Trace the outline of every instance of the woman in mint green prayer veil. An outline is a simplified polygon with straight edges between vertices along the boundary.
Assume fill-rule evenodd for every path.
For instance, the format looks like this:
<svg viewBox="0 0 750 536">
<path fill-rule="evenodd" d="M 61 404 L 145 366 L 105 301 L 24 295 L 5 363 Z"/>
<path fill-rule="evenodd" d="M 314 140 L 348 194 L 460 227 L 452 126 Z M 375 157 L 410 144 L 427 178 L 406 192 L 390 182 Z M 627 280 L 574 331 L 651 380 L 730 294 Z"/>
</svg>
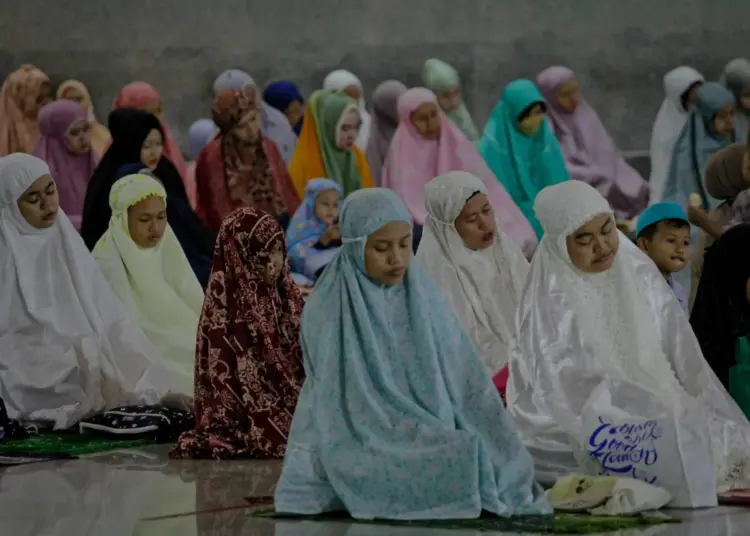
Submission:
<svg viewBox="0 0 750 536">
<path fill-rule="evenodd" d="M 461 85 L 460 75 L 454 67 L 447 63 L 432 57 L 425 62 L 422 72 L 422 79 L 425 86 L 436 94 L 441 107 L 447 116 L 463 133 L 473 144 L 479 140 L 479 132 L 464 102 Z"/>
<path fill-rule="evenodd" d="M 544 114 L 546 108 L 542 94 L 531 80 L 519 79 L 507 85 L 502 94 L 499 102 L 492 112 L 478 146 L 479 152 L 534 228 L 539 239 L 542 234 L 542 229 L 533 211 L 533 205 L 537 194 L 545 187 L 566 181 L 569 176 L 559 144 Z"/>
<path fill-rule="evenodd" d="M 343 244 L 340 253 L 328 266 L 304 308 L 301 333 L 306 378 L 294 416 L 282 473 L 274 495 L 276 511 L 293 514 L 312 514 L 345 510 L 356 519 L 442 519 L 477 518 L 484 510 L 499 516 L 551 514 L 544 494 L 534 480 L 533 463 L 503 407 L 500 397 L 469 339 L 433 281 L 411 260 L 410 228 L 412 221 L 408 210 L 392 190 L 376 188 L 354 192 L 345 200 L 339 220 Z M 404 269 L 387 283 L 373 270 L 372 257 L 389 259 L 385 265 Z M 407 234 L 391 244 L 379 238 L 395 223 Z"/>
</svg>

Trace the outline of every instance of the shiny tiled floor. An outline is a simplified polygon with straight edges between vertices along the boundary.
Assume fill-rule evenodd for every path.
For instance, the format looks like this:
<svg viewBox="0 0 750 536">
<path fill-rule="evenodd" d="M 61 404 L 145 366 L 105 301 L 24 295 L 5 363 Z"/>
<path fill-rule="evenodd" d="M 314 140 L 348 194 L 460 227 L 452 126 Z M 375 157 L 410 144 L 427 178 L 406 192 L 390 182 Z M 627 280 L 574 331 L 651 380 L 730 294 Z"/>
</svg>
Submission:
<svg viewBox="0 0 750 536">
<path fill-rule="evenodd" d="M 476 531 L 454 531 L 340 524 L 275 522 L 250 518 L 244 496 L 271 497 L 280 468 L 280 462 L 246 461 L 221 462 L 205 461 L 168 461 L 164 446 L 138 450 L 124 450 L 86 457 L 79 460 L 34 464 L 0 469 L 0 536 L 240 536 L 481 536 Z M 750 509 L 719 508 L 710 510 L 671 512 L 686 521 L 679 525 L 658 526 L 644 532 L 622 531 L 617 536 L 644 534 L 651 536 L 745 536 L 750 534 Z"/>
</svg>

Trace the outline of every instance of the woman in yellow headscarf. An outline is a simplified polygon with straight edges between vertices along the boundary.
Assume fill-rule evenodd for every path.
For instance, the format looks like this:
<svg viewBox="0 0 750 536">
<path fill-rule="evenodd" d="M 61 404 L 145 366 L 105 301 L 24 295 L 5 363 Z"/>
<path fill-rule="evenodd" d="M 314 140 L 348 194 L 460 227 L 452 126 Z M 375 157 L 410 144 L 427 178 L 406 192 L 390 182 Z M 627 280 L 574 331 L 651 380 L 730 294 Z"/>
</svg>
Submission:
<svg viewBox="0 0 750 536">
<path fill-rule="evenodd" d="M 355 144 L 361 123 L 358 103 L 339 90 L 321 90 L 314 93 L 310 98 L 307 105 L 301 133 L 289 169 L 289 173 L 299 198 L 304 198 L 305 186 L 309 180 L 326 177 L 341 185 L 346 195 L 361 188 L 374 187 L 365 155 Z"/>
<path fill-rule="evenodd" d="M 101 156 L 106 150 L 111 142 L 111 136 L 108 129 L 96 119 L 92 102 L 91 96 L 86 86 L 81 82 L 77 80 L 68 80 L 60 84 L 57 90 L 56 97 L 58 100 L 62 99 L 71 100 L 77 102 L 86 110 L 89 121 L 92 127 L 92 146 L 97 156 Z"/>
<path fill-rule="evenodd" d="M 114 292 L 129 309 L 134 318 L 160 354 L 166 365 L 185 392 L 193 392 L 196 333 L 204 296 L 202 289 L 176 237 L 166 221 L 166 191 L 156 179 L 146 174 L 124 176 L 113 185 L 109 198 L 112 214 L 108 229 L 96 245 L 92 253 Z"/>
</svg>

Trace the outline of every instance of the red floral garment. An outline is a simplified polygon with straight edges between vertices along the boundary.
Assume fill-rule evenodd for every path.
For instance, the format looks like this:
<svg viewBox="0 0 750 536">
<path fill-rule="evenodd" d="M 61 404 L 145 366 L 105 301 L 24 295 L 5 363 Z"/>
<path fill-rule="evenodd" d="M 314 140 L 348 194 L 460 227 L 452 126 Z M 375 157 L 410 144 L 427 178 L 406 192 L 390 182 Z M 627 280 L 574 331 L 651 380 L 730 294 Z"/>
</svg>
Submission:
<svg viewBox="0 0 750 536">
<path fill-rule="evenodd" d="M 196 429 L 182 434 L 170 455 L 175 458 L 283 457 L 294 411 L 304 378 L 304 373 L 299 331 L 303 300 L 291 276 L 287 259 L 276 283 L 269 285 L 262 278 L 271 250 L 279 243 L 286 253 L 283 230 L 273 217 L 255 208 L 246 207 L 236 210 L 222 224 L 214 254 L 213 267 L 198 328 L 195 379 L 195 401 Z"/>
</svg>

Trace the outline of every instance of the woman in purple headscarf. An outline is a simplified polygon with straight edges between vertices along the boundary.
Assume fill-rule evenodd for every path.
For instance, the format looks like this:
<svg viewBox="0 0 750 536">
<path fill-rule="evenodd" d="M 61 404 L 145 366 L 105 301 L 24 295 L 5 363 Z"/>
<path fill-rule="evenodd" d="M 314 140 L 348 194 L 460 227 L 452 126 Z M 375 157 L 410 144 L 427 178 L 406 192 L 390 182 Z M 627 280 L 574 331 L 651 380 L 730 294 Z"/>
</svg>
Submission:
<svg viewBox="0 0 750 536">
<path fill-rule="evenodd" d="M 393 137 L 399 124 L 399 120 L 397 107 L 398 99 L 407 91 L 407 87 L 401 82 L 394 80 L 388 80 L 377 86 L 372 95 L 372 116 L 371 129 L 366 150 L 366 156 L 372 178 L 376 186 L 380 186 L 382 169 Z"/>
<path fill-rule="evenodd" d="M 567 168 L 572 178 L 584 181 L 595 187 L 610 204 L 618 219 L 630 219 L 638 215 L 647 207 L 650 193 L 648 183 L 625 160 L 594 110 L 581 95 L 574 71 L 562 66 L 553 66 L 542 71 L 537 77 L 537 84 L 548 104 L 548 114 L 564 155 Z"/>
<path fill-rule="evenodd" d="M 46 162 L 57 185 L 61 207 L 76 229 L 80 230 L 84 200 L 88 183 L 98 162 L 98 158 L 92 148 L 92 127 L 85 109 L 77 102 L 63 99 L 45 105 L 38 114 L 39 137 L 32 154 Z"/>
</svg>

